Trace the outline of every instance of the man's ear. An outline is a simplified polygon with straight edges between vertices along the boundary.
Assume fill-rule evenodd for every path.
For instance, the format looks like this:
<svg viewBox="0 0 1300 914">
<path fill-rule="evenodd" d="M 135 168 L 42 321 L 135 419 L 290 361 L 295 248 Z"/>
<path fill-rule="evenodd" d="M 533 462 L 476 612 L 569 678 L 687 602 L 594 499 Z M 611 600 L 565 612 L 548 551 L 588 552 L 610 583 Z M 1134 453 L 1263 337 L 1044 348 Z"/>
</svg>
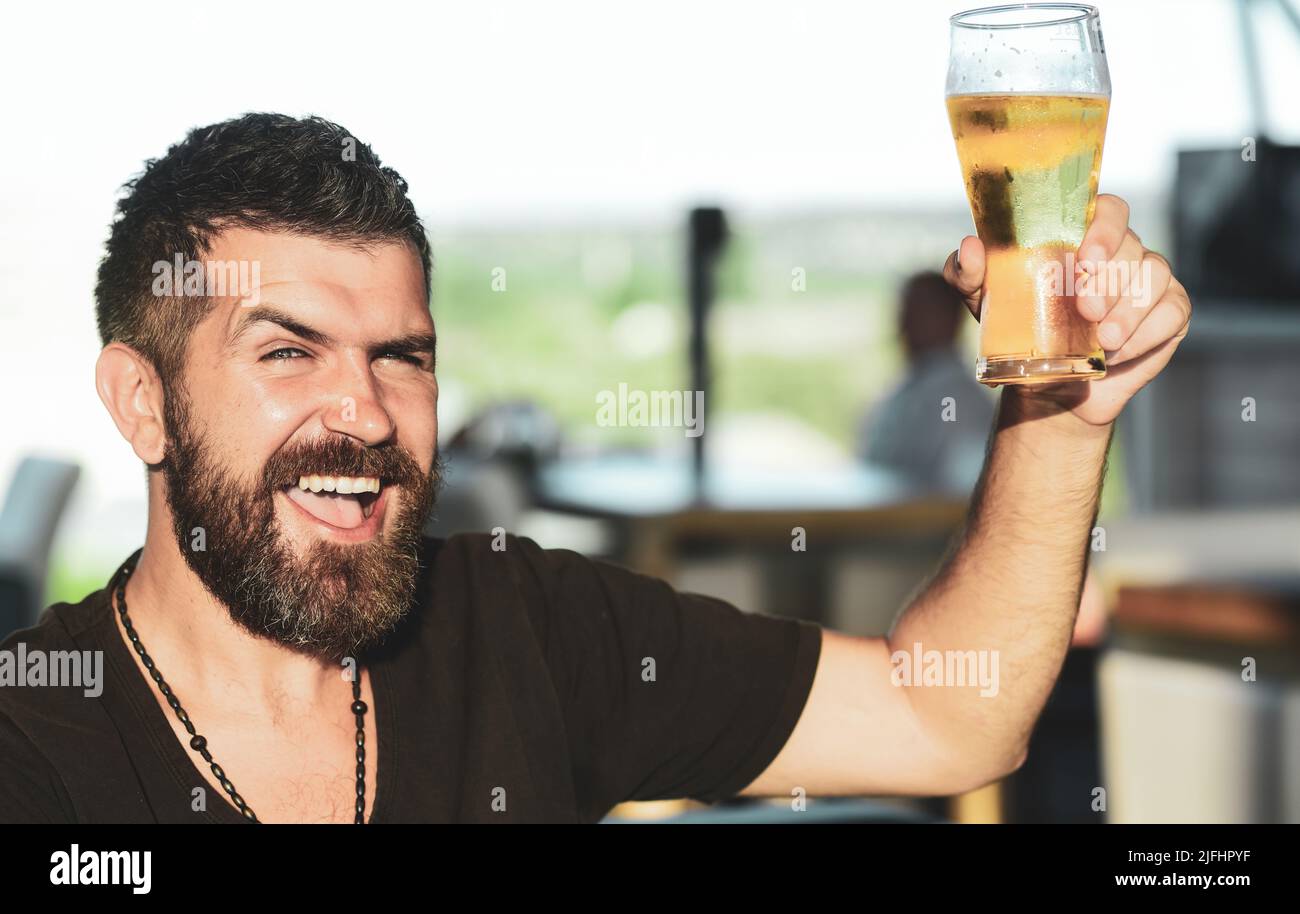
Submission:
<svg viewBox="0 0 1300 914">
<path fill-rule="evenodd" d="M 103 349 L 96 363 L 96 390 L 122 436 L 130 443 L 137 456 L 148 465 L 161 463 L 165 453 L 166 440 L 163 407 L 164 392 L 159 377 L 150 361 L 131 348 L 119 342 L 112 342 Z"/>
</svg>

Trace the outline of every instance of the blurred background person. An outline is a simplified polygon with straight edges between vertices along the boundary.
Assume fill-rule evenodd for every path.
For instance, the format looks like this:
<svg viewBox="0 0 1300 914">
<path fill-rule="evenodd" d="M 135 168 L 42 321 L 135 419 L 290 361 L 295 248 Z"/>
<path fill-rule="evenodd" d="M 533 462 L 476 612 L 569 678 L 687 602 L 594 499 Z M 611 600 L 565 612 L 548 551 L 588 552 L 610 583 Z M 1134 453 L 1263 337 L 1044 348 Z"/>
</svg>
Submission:
<svg viewBox="0 0 1300 914">
<path fill-rule="evenodd" d="M 899 296 L 898 332 L 907 363 L 904 375 L 863 420 L 858 438 L 858 454 L 865 460 L 902 474 L 926 491 L 967 495 L 978 478 L 995 409 L 995 396 L 974 379 L 970 357 L 961 350 L 959 335 L 970 319 L 965 304 L 937 271 L 916 272 L 904 282 Z"/>
</svg>

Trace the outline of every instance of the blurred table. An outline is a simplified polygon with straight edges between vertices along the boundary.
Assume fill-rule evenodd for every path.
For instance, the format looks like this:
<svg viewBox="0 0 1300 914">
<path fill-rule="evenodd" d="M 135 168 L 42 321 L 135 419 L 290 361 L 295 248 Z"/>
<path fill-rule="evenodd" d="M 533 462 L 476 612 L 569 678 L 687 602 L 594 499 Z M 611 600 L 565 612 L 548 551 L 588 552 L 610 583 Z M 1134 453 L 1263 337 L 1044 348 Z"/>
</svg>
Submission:
<svg viewBox="0 0 1300 914">
<path fill-rule="evenodd" d="M 544 466 L 539 475 L 540 488 L 550 504 L 576 511 L 623 516 L 652 516 L 679 512 L 702 503 L 719 510 L 867 507 L 907 500 L 919 494 L 915 486 L 888 470 L 855 464 L 832 470 L 822 469 L 800 473 L 749 466 L 708 466 L 698 491 L 689 459 L 622 454 L 556 461 Z"/>
<path fill-rule="evenodd" d="M 740 466 L 710 466 L 697 486 L 688 459 L 621 455 L 557 461 L 539 471 L 537 496 L 543 509 L 603 519 L 612 523 L 618 533 L 620 557 L 637 571 L 671 579 L 683 541 L 693 539 L 751 547 L 790 549 L 795 527 L 804 528 L 810 547 L 898 537 L 947 537 L 963 521 L 965 501 L 928 496 L 902 477 L 887 470 L 860 465 L 795 472 Z"/>
</svg>

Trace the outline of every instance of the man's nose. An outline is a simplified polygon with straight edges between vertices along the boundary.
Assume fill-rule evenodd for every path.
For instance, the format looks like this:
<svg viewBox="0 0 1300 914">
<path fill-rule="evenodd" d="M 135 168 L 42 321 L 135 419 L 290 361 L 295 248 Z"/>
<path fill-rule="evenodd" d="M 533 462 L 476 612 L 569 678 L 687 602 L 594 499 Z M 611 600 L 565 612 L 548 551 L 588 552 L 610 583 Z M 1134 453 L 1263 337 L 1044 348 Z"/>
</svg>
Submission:
<svg viewBox="0 0 1300 914">
<path fill-rule="evenodd" d="M 367 446 L 377 446 L 391 439 L 395 431 L 395 422 L 383 403 L 382 392 L 368 366 L 350 366 L 343 371 L 338 384 L 334 386 L 336 393 L 324 412 L 323 423 L 327 429 L 353 438 Z"/>
</svg>

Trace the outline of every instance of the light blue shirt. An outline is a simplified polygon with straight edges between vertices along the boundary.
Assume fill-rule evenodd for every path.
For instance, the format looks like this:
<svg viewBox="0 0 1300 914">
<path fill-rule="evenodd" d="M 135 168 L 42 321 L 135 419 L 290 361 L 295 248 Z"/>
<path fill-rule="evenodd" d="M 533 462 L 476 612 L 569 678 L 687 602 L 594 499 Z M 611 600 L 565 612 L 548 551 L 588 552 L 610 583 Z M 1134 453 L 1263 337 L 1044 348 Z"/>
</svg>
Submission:
<svg viewBox="0 0 1300 914">
<path fill-rule="evenodd" d="M 915 358 L 903 378 L 875 407 L 859 429 L 858 455 L 866 461 L 898 471 L 935 494 L 968 495 L 979 477 L 996 407 L 996 395 L 974 379 L 974 364 L 950 347 L 924 353 Z"/>
</svg>

